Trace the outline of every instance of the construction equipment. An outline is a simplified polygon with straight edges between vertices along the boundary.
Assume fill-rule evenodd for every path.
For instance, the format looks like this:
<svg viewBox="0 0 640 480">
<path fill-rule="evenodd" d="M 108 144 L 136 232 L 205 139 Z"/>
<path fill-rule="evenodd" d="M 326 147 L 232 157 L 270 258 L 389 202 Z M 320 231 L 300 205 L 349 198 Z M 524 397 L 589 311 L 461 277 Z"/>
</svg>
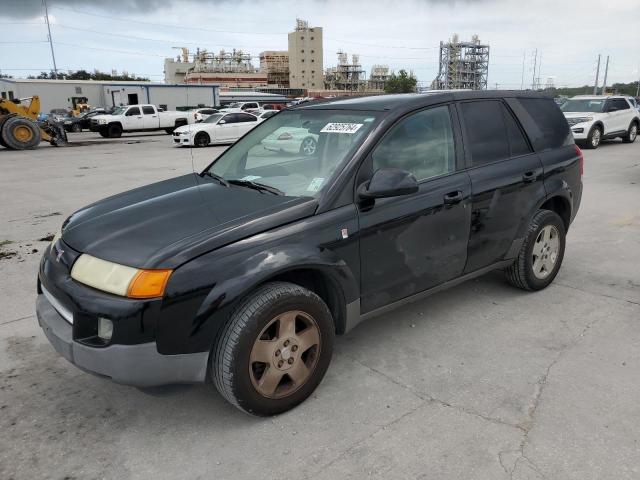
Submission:
<svg viewBox="0 0 640 480">
<path fill-rule="evenodd" d="M 36 148 L 42 140 L 47 141 L 52 145 L 57 146 L 65 145 L 67 141 L 66 133 L 61 124 L 48 120 L 40 122 L 37 121 L 40 110 L 40 101 L 38 95 L 29 98 L 19 99 L 8 99 L 0 98 L 0 145 L 10 149 L 20 150 Z"/>
</svg>

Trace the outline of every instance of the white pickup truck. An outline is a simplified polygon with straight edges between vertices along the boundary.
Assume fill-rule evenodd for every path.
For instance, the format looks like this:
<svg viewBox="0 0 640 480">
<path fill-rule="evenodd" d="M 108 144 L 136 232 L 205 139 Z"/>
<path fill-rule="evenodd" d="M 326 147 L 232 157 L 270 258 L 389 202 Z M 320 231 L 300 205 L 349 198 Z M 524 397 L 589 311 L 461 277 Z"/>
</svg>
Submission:
<svg viewBox="0 0 640 480">
<path fill-rule="evenodd" d="M 94 116 L 90 122 L 90 131 L 99 132 L 101 136 L 108 138 L 117 138 L 121 136 L 123 132 L 130 132 L 164 130 L 170 135 L 177 127 L 189 124 L 195 123 L 194 117 L 186 112 L 172 111 L 158 111 L 155 105 L 146 104 L 122 106 L 116 108 L 109 114 Z"/>
</svg>

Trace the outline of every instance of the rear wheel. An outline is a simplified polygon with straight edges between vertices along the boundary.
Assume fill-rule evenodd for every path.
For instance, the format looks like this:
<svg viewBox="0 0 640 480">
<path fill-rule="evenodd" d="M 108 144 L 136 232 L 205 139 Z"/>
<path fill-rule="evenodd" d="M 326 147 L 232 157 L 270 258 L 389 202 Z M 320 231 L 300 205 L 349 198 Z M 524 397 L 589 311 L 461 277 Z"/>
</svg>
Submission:
<svg viewBox="0 0 640 480">
<path fill-rule="evenodd" d="M 108 125 L 107 130 L 107 136 L 110 138 L 120 138 L 122 134 L 123 130 L 121 126 L 115 123 L 113 124 Z"/>
<path fill-rule="evenodd" d="M 322 379 L 331 360 L 334 338 L 334 327 L 331 314 L 325 303 L 314 293 L 297 285 L 281 282 L 272 282 L 260 287 L 242 302 L 220 334 L 211 355 L 211 371 L 213 382 L 220 393 L 231 403 L 247 413 L 263 416 L 274 415 L 291 409 L 306 399 L 315 389 Z"/>
<path fill-rule="evenodd" d="M 596 125 L 596 126 L 592 127 L 588 134 L 586 142 L 584 146 L 588 149 L 596 149 L 600 145 L 602 138 L 602 127 Z"/>
<path fill-rule="evenodd" d="M 39 144 L 41 140 L 40 128 L 33 122 L 27 119 L 20 117 L 11 117 L 3 125 L 1 134 L 4 143 L 10 148 L 18 150 L 31 149 L 36 148 Z"/>
<path fill-rule="evenodd" d="M 629 128 L 626 135 L 622 137 L 623 142 L 626 143 L 632 143 L 636 140 L 638 132 L 638 123 L 637 121 L 633 121 L 629 127 Z"/>
<path fill-rule="evenodd" d="M 565 226 L 559 215 L 552 211 L 546 210 L 540 210 L 534 216 L 530 222 L 527 235 L 522 245 L 519 253 L 513 264 L 506 269 L 506 278 L 512 285 L 525 290 L 539 290 L 545 288 L 553 281 L 559 270 L 563 259 L 565 248 Z"/>
<path fill-rule="evenodd" d="M 80 124 L 78 123 L 73 123 L 71 126 L 71 131 L 75 133 L 78 133 L 82 131 L 82 128 Z"/>
<path fill-rule="evenodd" d="M 176 129 L 172 128 L 166 128 L 165 131 L 167 134 L 171 135 L 174 131 Z"/>
<path fill-rule="evenodd" d="M 195 135 L 194 140 L 194 145 L 197 147 L 205 147 L 209 145 L 210 141 L 210 136 L 205 132 L 199 132 Z"/>
</svg>

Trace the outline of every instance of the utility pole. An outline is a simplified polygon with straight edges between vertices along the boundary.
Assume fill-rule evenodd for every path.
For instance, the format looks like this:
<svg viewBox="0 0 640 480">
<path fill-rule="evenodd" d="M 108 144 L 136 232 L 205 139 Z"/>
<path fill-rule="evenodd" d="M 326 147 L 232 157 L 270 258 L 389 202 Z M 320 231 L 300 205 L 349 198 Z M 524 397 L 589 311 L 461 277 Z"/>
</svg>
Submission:
<svg viewBox="0 0 640 480">
<path fill-rule="evenodd" d="M 523 53 L 522 71 L 521 80 L 521 91 L 523 90 L 524 84 L 525 65 L 526 55 L 526 49 Z"/>
<path fill-rule="evenodd" d="M 54 76 L 57 80 L 58 76 L 58 72 L 55 57 L 52 39 L 49 20 L 48 14 L 48 10 L 46 0 L 42 0 L 43 5 L 45 10 L 45 18 L 47 26 L 48 32 L 48 38 L 50 45 L 51 53 L 53 62 Z"/>
<path fill-rule="evenodd" d="M 640 97 L 640 62 L 638 65 L 638 71 L 639 75 L 637 89 L 636 94 L 636 98 Z"/>
<path fill-rule="evenodd" d="M 537 59 L 537 48 L 534 52 L 534 57 L 533 61 L 534 65 L 533 69 L 532 86 L 532 90 L 535 90 L 536 75 Z"/>
<path fill-rule="evenodd" d="M 600 68 L 601 56 L 599 53 L 598 58 L 597 67 L 595 81 L 593 92 L 594 95 L 597 95 L 598 84 L 599 80 L 599 74 Z"/>
<path fill-rule="evenodd" d="M 605 68 L 604 79 L 603 83 L 602 90 L 601 94 L 604 95 L 606 91 L 607 78 L 609 62 L 609 55 L 607 55 L 606 65 Z"/>
<path fill-rule="evenodd" d="M 539 90 L 540 86 L 541 69 L 542 61 L 542 52 L 541 52 L 539 57 L 538 58 L 538 62 L 537 71 L 538 69 L 537 76 L 537 80 L 536 85 Z"/>
</svg>

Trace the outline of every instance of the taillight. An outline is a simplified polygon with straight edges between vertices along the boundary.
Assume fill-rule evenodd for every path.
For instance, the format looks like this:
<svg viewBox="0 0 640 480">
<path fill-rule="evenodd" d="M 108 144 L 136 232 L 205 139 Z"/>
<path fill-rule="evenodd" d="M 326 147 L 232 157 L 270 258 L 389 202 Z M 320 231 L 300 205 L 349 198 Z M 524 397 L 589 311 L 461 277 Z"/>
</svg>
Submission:
<svg viewBox="0 0 640 480">
<path fill-rule="evenodd" d="M 573 145 L 575 146 L 575 150 L 579 158 L 580 175 L 582 176 L 584 172 L 584 157 L 583 153 L 579 147 L 577 146 L 579 145 Z"/>
<path fill-rule="evenodd" d="M 292 135 L 288 132 L 284 132 L 276 139 L 281 140 L 288 140 L 292 139 Z"/>
</svg>

